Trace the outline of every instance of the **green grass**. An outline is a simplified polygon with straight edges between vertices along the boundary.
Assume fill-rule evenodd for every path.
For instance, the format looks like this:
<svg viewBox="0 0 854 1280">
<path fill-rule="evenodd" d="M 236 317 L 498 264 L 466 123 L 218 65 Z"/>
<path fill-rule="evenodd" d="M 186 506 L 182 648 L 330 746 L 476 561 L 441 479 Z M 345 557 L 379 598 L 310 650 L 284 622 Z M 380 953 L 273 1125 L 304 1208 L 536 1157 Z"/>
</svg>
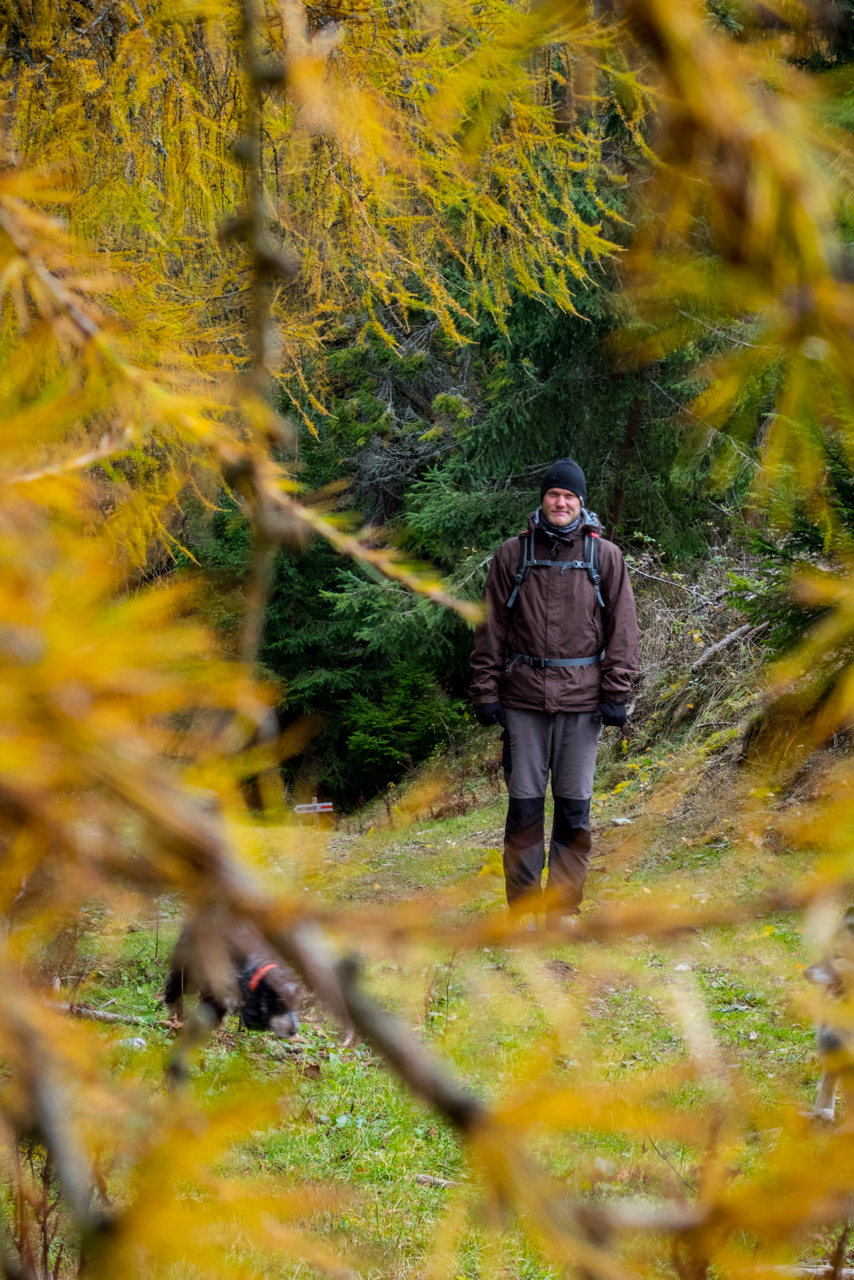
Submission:
<svg viewBox="0 0 854 1280">
<path fill-rule="evenodd" d="M 651 1104 L 688 1115 L 707 1105 L 720 1088 L 747 1088 L 753 1137 L 732 1159 L 737 1173 L 753 1169 L 770 1139 L 775 1109 L 787 1103 L 810 1107 L 819 1073 L 809 1016 L 800 1004 L 800 967 L 811 959 L 794 917 L 783 916 L 692 933 L 672 943 L 643 937 L 609 945 L 563 945 L 463 950 L 453 954 L 425 945 L 389 952 L 370 936 L 363 936 L 368 982 L 379 999 L 405 1017 L 481 1098 L 498 1103 L 536 1082 L 594 1093 L 607 1086 L 617 1105 L 646 1077 L 660 1082 L 647 1097 Z M 415 1175 L 466 1180 L 465 1160 L 454 1132 L 410 1097 L 366 1044 L 344 1045 L 337 1028 L 310 1011 L 298 1055 L 266 1036 L 240 1033 L 234 1020 L 199 1055 L 192 1088 L 210 1104 L 247 1074 L 287 1098 L 287 1120 L 239 1147 L 241 1170 L 283 1175 L 292 1183 L 339 1187 L 341 1201 L 314 1219 L 313 1228 L 371 1276 L 409 1276 L 424 1266 L 447 1206 L 462 1196 L 476 1202 L 476 1189 L 421 1186 Z M 646 808 L 656 785 L 677 784 L 698 762 L 696 747 L 683 757 L 667 751 L 625 760 L 623 774 L 608 762 L 593 810 L 600 830 L 584 909 L 667 893 L 690 904 L 728 902 L 799 875 L 810 861 L 775 838 L 737 829 L 733 792 L 738 777 L 713 748 L 704 758 L 702 779 L 657 810 Z M 347 910 L 428 895 L 429 910 L 465 881 L 464 897 L 441 908 L 451 920 L 504 909 L 500 857 L 503 799 L 452 819 L 419 821 L 404 829 L 375 828 L 365 835 L 331 834 L 290 865 L 281 850 L 298 847 L 267 827 L 250 833 L 274 884 L 300 885 Z M 691 1194 L 699 1152 L 674 1140 L 579 1125 L 530 1135 L 536 1157 L 571 1191 L 591 1198 Z M 164 1017 L 158 1003 L 170 946 L 179 926 L 179 904 L 162 902 L 158 919 L 111 933 L 96 917 L 74 942 L 74 956 L 87 977 L 77 998 L 152 1020 Z M 103 1041 L 113 1044 L 117 1071 L 141 1063 L 156 1089 L 170 1035 L 153 1027 L 104 1029 Z M 672 992 L 683 988 L 701 1004 L 720 1068 L 720 1080 L 687 1070 L 690 1049 Z M 503 1246 L 500 1267 L 533 1280 L 555 1273 L 515 1226 Z M 472 1207 L 458 1248 L 458 1275 L 475 1277 L 487 1266 L 488 1238 L 478 1211 Z M 118 1043 L 140 1034 L 148 1044 L 143 1052 Z M 817 1236 L 813 1250 L 821 1257 L 825 1241 Z M 613 825 L 612 819 L 632 815 L 631 824 Z"/>
</svg>

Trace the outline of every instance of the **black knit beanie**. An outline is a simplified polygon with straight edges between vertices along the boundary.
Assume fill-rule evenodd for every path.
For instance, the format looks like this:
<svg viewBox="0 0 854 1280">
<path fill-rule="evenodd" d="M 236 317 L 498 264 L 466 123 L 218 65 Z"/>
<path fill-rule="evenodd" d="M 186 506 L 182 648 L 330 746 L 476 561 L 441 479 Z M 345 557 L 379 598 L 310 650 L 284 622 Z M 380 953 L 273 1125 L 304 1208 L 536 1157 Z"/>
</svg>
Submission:
<svg viewBox="0 0 854 1280">
<path fill-rule="evenodd" d="M 585 503 L 587 496 L 587 492 L 585 476 L 579 465 L 571 457 L 559 460 L 549 467 L 543 478 L 541 489 L 541 499 L 549 489 L 555 488 L 564 489 L 574 493 Z"/>
</svg>

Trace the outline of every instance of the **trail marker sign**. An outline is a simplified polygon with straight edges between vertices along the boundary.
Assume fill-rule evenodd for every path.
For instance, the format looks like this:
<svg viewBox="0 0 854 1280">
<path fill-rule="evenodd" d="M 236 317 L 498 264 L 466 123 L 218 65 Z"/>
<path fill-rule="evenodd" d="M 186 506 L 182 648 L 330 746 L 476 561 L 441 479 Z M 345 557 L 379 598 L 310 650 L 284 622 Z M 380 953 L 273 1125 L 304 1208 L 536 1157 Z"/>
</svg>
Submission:
<svg viewBox="0 0 854 1280">
<path fill-rule="evenodd" d="M 318 802 L 316 795 L 311 804 L 296 805 L 293 812 L 300 813 L 310 813 L 314 814 L 321 813 L 329 813 L 333 812 L 333 802 Z"/>
</svg>

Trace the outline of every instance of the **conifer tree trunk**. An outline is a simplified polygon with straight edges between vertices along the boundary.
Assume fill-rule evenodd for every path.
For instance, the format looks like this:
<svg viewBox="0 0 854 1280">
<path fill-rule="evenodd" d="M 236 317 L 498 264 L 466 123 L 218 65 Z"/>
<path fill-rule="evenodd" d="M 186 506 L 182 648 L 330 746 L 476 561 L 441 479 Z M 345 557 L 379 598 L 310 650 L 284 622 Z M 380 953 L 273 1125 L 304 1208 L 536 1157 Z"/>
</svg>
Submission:
<svg viewBox="0 0 854 1280">
<path fill-rule="evenodd" d="M 617 485 L 614 490 L 606 533 L 607 538 L 613 540 L 622 522 L 625 500 L 626 478 L 630 463 L 631 456 L 636 446 L 641 429 L 643 413 L 643 403 L 641 394 L 637 393 L 633 399 L 628 415 L 625 434 L 622 445 L 618 473 Z"/>
</svg>

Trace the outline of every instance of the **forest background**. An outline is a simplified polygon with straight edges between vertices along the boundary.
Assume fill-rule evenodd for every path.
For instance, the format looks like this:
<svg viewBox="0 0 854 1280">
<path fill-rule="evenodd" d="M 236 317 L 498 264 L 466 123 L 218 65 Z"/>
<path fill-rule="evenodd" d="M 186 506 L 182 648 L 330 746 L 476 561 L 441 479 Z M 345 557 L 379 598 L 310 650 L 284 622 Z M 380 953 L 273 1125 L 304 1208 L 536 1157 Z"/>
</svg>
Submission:
<svg viewBox="0 0 854 1280">
<path fill-rule="evenodd" d="M 364 11 L 311 11 L 298 22 L 306 58 L 312 38 L 329 57 L 327 81 L 259 86 L 258 167 L 266 205 L 258 219 L 278 281 L 270 298 L 277 331 L 267 394 L 278 415 L 275 449 L 290 477 L 343 527 L 372 526 L 366 541 L 435 565 L 452 593 L 477 601 L 493 546 L 519 528 L 538 497 L 537 477 L 553 458 L 573 452 L 590 476 L 591 502 L 623 547 L 674 567 L 742 533 L 756 450 L 776 391 L 772 365 L 749 372 L 725 415 L 692 408 L 717 355 L 748 349 L 755 322 L 749 312 L 701 314 L 716 261 L 698 226 L 686 246 L 710 278 L 676 305 L 654 356 L 626 357 L 628 333 L 648 349 L 659 324 L 625 287 L 639 276 L 626 251 L 658 197 L 648 198 L 657 88 L 615 36 L 615 13 L 595 25 L 538 10 L 536 21 L 555 25 L 547 45 L 539 28 L 515 34 L 512 5 L 418 15 Z M 150 21 L 107 7 L 64 29 L 9 11 L 7 132 L 12 155 L 39 170 L 67 211 L 69 230 L 113 273 L 109 305 L 152 350 L 179 342 L 199 373 L 240 365 L 253 282 L 236 218 L 247 159 L 234 153 L 246 105 L 237 50 L 215 43 L 199 16 L 155 13 Z M 407 588 L 342 561 L 334 545 L 317 539 L 277 554 L 259 658 L 280 690 L 279 719 L 285 724 L 316 717 L 314 731 L 283 771 L 302 797 L 319 792 L 347 808 L 394 782 L 433 751 L 457 748 L 466 730 L 469 621 L 407 598 Z M 204 570 L 205 616 L 237 653 L 254 533 L 239 492 L 185 475 L 172 458 L 156 480 L 156 501 L 126 542 L 138 583 Z M 805 14 L 784 37 L 786 64 L 829 84 L 850 58 L 850 18 L 843 4 L 818 24 Z M 101 469 L 111 501 L 151 478 L 152 463 L 112 441 Z M 742 44 L 755 23 L 736 8 L 717 7 L 706 16 L 713 31 Z M 350 92 L 365 118 L 342 125 L 343 101 L 320 101 L 334 83 L 338 96 Z M 500 89 L 491 90 L 482 32 L 489 31 Z M 845 91 L 833 89 L 833 125 L 845 128 Z M 597 63 L 596 74 L 573 63 L 578 40 Z M 275 18 L 281 41 L 296 15 Z M 52 109 L 61 69 L 61 111 Z M 97 145 L 104 129 L 116 148 Z"/>
<path fill-rule="evenodd" d="M 540 32 L 513 36 L 513 6 L 432 15 L 436 30 L 388 14 L 356 13 L 339 33 L 334 12 L 308 15 L 333 46 L 329 62 L 340 92 L 368 93 L 361 109 L 379 111 L 364 144 L 392 153 L 379 161 L 335 133 L 328 103 L 295 104 L 270 85 L 258 158 L 270 205 L 263 211 L 272 251 L 293 255 L 271 297 L 279 344 L 269 396 L 280 416 L 277 453 L 298 485 L 352 531 L 367 522 L 370 542 L 434 564 L 453 593 L 477 601 L 493 546 L 517 530 L 536 501 L 538 475 L 553 458 L 573 452 L 590 475 L 591 501 L 625 550 L 650 553 L 672 567 L 741 531 L 754 428 L 774 390 L 768 369 L 743 387 L 725 461 L 709 417 L 681 411 L 701 390 L 710 356 L 740 349 L 752 318 L 680 314 L 681 328 L 655 360 L 626 359 L 609 338 L 643 322 L 626 295 L 626 251 L 644 209 L 650 171 L 651 95 L 624 50 L 593 29 L 582 33 L 601 63 L 590 85 L 564 42 L 534 53 Z M 48 52 L 57 30 L 12 22 L 7 45 L 15 88 L 8 105 L 9 140 L 25 167 L 37 163 L 67 207 L 70 230 L 124 281 L 109 303 L 153 348 L 179 339 L 206 373 L 240 359 L 252 283 L 237 227 L 229 228 L 243 179 L 233 149 L 242 106 L 237 54 L 208 46 L 201 29 L 160 14 L 154 27 L 109 11 L 68 30 L 69 54 Z M 280 720 L 319 717 L 306 749 L 285 765 L 286 780 L 348 808 L 401 776 L 432 751 L 457 747 L 466 725 L 469 622 L 407 598 L 407 589 L 342 561 L 334 545 L 316 539 L 278 554 L 259 658 L 281 691 Z M 253 529 L 238 492 L 187 479 L 173 462 L 158 476 L 156 508 L 127 542 L 138 583 L 205 570 L 205 613 L 226 643 L 238 651 Z M 842 10 L 826 32 L 803 27 L 794 64 L 820 69 L 847 65 L 849 20 Z M 153 465 L 113 444 L 101 471 L 114 493 L 132 490 Z M 500 32 L 503 87 L 493 101 L 476 79 L 485 74 L 482 31 Z M 722 10 L 707 17 L 714 29 L 739 38 L 739 15 Z M 64 109 L 51 111 L 55 57 L 62 58 Z M 95 145 L 103 128 L 118 139 L 115 151 Z M 180 65 L 168 75 L 159 42 Z M 80 116 L 80 131 L 66 127 L 69 111 Z"/>
<path fill-rule="evenodd" d="M 259 158 L 268 186 L 271 236 L 301 263 L 297 273 L 275 289 L 274 314 L 280 325 L 272 402 L 289 425 L 279 455 L 302 490 L 351 532 L 366 524 L 366 542 L 436 567 L 448 590 L 465 602 L 479 600 L 492 551 L 536 506 L 539 476 L 552 459 L 574 453 L 590 477 L 591 503 L 638 568 L 698 572 L 702 556 L 734 539 L 769 559 L 755 580 L 732 582 L 758 620 L 771 608 L 789 619 L 769 638 L 773 649 L 797 630 L 782 586 L 792 554 L 821 554 L 848 524 L 849 481 L 840 441 L 826 440 L 802 477 L 779 478 L 769 531 L 752 498 L 756 462 L 782 376 L 771 360 L 745 373 L 725 412 L 692 407 L 720 356 L 749 348 L 756 318 L 708 298 L 719 284 L 692 282 L 655 352 L 656 302 L 640 303 L 638 263 L 626 256 L 636 229 L 656 207 L 648 197 L 656 93 L 604 23 L 583 33 L 598 61 L 595 77 L 574 64 L 571 43 L 542 44 L 540 31 L 513 36 L 514 10 L 491 7 L 404 22 L 396 15 L 352 15 L 344 36 L 332 27 L 341 14 L 309 11 L 309 25 L 343 46 L 330 58 L 343 90 L 366 81 L 383 129 L 402 131 L 421 173 L 402 167 L 382 175 L 329 126 L 327 105 L 281 111 L 274 92 Z M 277 553 L 258 657 L 280 691 L 278 720 L 313 724 L 302 748 L 283 764 L 283 779 L 296 800 L 320 793 L 345 811 L 399 780 L 432 753 L 459 752 L 467 741 L 470 618 L 412 598 L 407 587 L 364 565 L 343 562 L 335 545 L 317 538 Z M 165 90 L 163 120 L 145 116 L 147 156 L 126 158 L 117 190 L 130 194 L 143 163 L 165 200 L 148 249 L 194 279 L 169 286 L 194 308 L 193 323 L 222 345 L 243 323 L 247 282 L 238 265 L 211 247 L 215 221 L 231 207 L 215 190 L 234 190 L 228 131 L 211 133 L 226 173 L 210 169 L 210 155 L 187 165 L 188 104 Z M 202 609 L 227 647 L 237 650 L 251 561 L 252 521 L 235 493 L 184 490 L 147 553 L 141 581 L 201 567 L 207 584 Z M 851 57 L 851 19 L 843 5 L 816 25 L 806 13 L 785 38 L 788 65 L 835 84 Z M 712 29 L 738 42 L 754 21 L 735 7 L 716 7 L 706 17 Z M 193 89 L 206 129 L 236 88 L 206 81 Z M 499 40 L 500 91 L 486 93 L 477 77 L 489 75 L 480 39 L 486 29 Z M 106 211 L 100 200 L 78 221 L 81 236 L 101 238 Z M 826 462 L 834 479 L 816 529 L 815 471 Z M 137 205 L 120 232 L 114 191 L 108 220 L 119 241 L 142 230 Z M 687 244 L 713 274 L 716 256 L 698 226 Z M 206 224 L 185 205 L 193 163 L 197 199 L 207 196 Z M 833 87 L 832 125 L 845 129 L 846 89 Z M 107 85 L 104 33 L 93 41 Z M 641 359 L 627 353 L 627 342 L 647 347 Z M 838 210 L 840 240 L 845 242 L 847 214 Z"/>
<path fill-rule="evenodd" d="M 573 936 L 573 965 L 594 987 L 608 967 L 641 988 L 639 949 L 697 937 L 721 964 L 741 925 L 799 912 L 816 938 L 827 937 L 851 880 L 850 754 L 840 749 L 832 787 L 781 818 L 790 862 L 760 854 L 774 815 L 762 807 L 852 721 L 851 447 L 854 430 L 854 274 L 851 267 L 850 97 L 854 34 L 848 1 L 774 6 L 628 0 L 619 6 L 470 0 L 299 4 L 7 3 L 3 5 L 3 167 L 0 173 L 0 486 L 0 884 L 5 931 L 0 958 L 5 1275 L 257 1274 L 304 1265 L 351 1274 L 312 1222 L 337 1201 L 307 1173 L 294 1187 L 251 1160 L 255 1141 L 288 1120 L 247 1057 L 212 1088 L 164 1094 L 153 1057 L 133 1066 L 51 995 L 57 948 L 151 924 L 157 961 L 161 909 L 187 914 L 210 982 L 228 987 L 227 939 L 248 923 L 298 971 L 320 1008 L 362 1036 L 388 1071 L 429 1105 L 462 1154 L 475 1199 L 450 1205 L 423 1264 L 430 1275 L 451 1273 L 469 1219 L 492 1241 L 475 1270 L 501 1270 L 503 1237 L 528 1231 L 550 1264 L 610 1280 L 636 1273 L 775 1275 L 814 1227 L 839 1231 L 832 1272 L 844 1263 L 851 1212 L 851 1134 L 812 1130 L 791 1093 L 767 1104 L 723 1069 L 691 983 L 652 993 L 675 1007 L 685 1051 L 612 1091 L 595 1054 L 569 1062 L 554 1027 L 481 1091 L 460 1082 L 360 983 L 353 952 L 467 957 L 570 941 L 524 931 L 493 903 L 465 914 L 471 886 L 379 907 L 304 896 L 302 836 L 284 820 L 285 785 L 350 806 L 466 738 L 466 655 L 489 554 L 534 505 L 538 475 L 557 455 L 572 452 L 586 469 L 595 506 L 642 576 L 673 585 L 720 569 L 736 539 L 752 550 L 724 585 L 780 651 L 744 750 L 763 771 L 741 797 L 732 898 L 708 906 L 663 883 L 639 900 L 604 899 Z M 620 1205 L 587 1200 L 530 1157 L 530 1137 L 544 1128 L 631 1134 L 691 1153 L 691 1176 Z M 515 979 L 547 1006 L 555 992 L 524 959 Z M 665 786 L 658 817 L 687 794 L 691 774 Z M 428 811 L 436 780 L 410 792 L 410 816 Z M 171 1051 L 178 1078 L 201 1026 Z M 483 1009 L 499 1020 L 507 998 L 488 988 Z M 258 829 L 275 831 L 275 859 L 258 846 Z"/>
</svg>

